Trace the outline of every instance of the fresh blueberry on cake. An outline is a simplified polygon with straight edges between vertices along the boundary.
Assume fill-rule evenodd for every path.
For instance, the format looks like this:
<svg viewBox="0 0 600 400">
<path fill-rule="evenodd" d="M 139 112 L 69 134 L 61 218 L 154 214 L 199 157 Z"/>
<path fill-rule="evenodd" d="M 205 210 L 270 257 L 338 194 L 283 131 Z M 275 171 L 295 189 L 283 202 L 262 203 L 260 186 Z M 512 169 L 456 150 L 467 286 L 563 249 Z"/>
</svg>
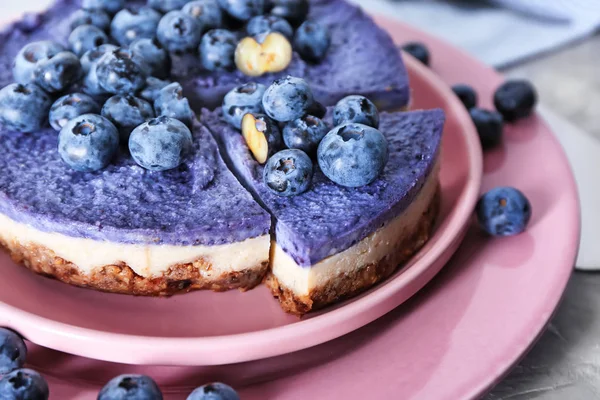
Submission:
<svg viewBox="0 0 600 400">
<path fill-rule="evenodd" d="M 134 58 L 134 54 L 129 50 L 122 49 L 118 49 L 107 53 L 100 59 L 96 65 L 96 74 L 98 82 L 101 88 L 108 93 L 115 94 L 126 94 L 133 93 L 141 89 L 145 83 L 145 75 L 144 71 Z"/>
<path fill-rule="evenodd" d="M 35 78 L 34 73 L 37 68 L 39 63 L 47 60 L 53 57 L 57 54 L 66 50 L 63 46 L 55 42 L 48 40 L 41 40 L 43 41 L 33 42 L 28 44 L 21 49 L 14 59 L 12 70 L 15 82 L 17 83 L 24 84 L 31 83 Z"/>
<path fill-rule="evenodd" d="M 202 65 L 206 70 L 213 71 L 217 71 L 230 70 L 235 68 L 235 64 L 234 57 L 238 40 L 236 35 L 232 32 L 224 29 L 213 29 L 204 34 L 201 40 L 199 51 Z"/>
<path fill-rule="evenodd" d="M 104 11 L 100 9 L 80 9 L 71 14 L 71 29 L 74 29 L 82 25 L 93 25 L 106 32 L 109 28 L 111 23 L 111 17 Z"/>
<path fill-rule="evenodd" d="M 69 36 L 68 41 L 71 51 L 80 57 L 87 51 L 104 44 L 108 43 L 109 40 L 104 31 L 93 25 L 81 25 L 76 27 Z"/>
<path fill-rule="evenodd" d="M 79 80 L 82 74 L 82 68 L 78 57 L 74 54 L 65 50 L 43 61 L 37 63 L 36 69 L 34 71 L 34 83 L 47 92 L 52 93 L 63 92 Z"/>
<path fill-rule="evenodd" d="M 101 115 L 111 121 L 118 130 L 120 135 L 121 142 L 127 144 L 131 133 L 134 129 L 155 116 L 154 109 L 150 103 L 140 98 L 130 95 L 120 96 L 122 95 L 115 95 L 107 100 L 102 108 Z"/>
<path fill-rule="evenodd" d="M 263 99 L 263 107 L 267 115 L 276 121 L 283 122 L 292 121 L 305 115 L 314 101 L 312 90 L 306 81 L 296 77 L 289 76 L 275 81 L 265 92 Z"/>
<path fill-rule="evenodd" d="M 156 35 L 157 28 L 162 17 L 160 13 L 153 9 L 148 7 L 143 7 L 139 8 L 126 8 L 119 11 L 114 17 L 111 23 L 111 36 L 120 46 L 127 46 L 139 39 L 153 39 Z"/>
<path fill-rule="evenodd" d="M 98 396 L 98 400 L 162 400 L 163 396 L 157 384 L 150 377 L 143 375 L 126 374 L 118 376 L 110 380 L 101 390 Z"/>
<path fill-rule="evenodd" d="M 224 98 L 222 107 L 224 119 L 236 128 L 241 129 L 243 116 L 249 113 L 263 113 L 264 111 L 262 104 L 262 100 L 266 89 L 265 85 L 260 84 L 253 82 L 251 82 L 232 89 Z"/>
<path fill-rule="evenodd" d="M 328 132 L 329 128 L 322 119 L 309 114 L 301 118 L 286 123 L 283 129 L 283 139 L 287 147 L 291 149 L 298 149 L 310 154 L 316 153 L 318 145 Z"/>
<path fill-rule="evenodd" d="M 145 100 L 150 102 L 153 104 L 162 89 L 174 82 L 171 82 L 166 80 L 162 80 L 155 77 L 148 77 L 143 88 L 139 91 L 139 96 Z"/>
<path fill-rule="evenodd" d="M 292 39 L 294 32 L 293 28 L 286 19 L 275 15 L 259 15 L 254 17 L 248 21 L 246 29 L 248 35 L 253 36 L 257 36 L 272 32 L 278 32 L 284 35 L 288 40 Z"/>
<path fill-rule="evenodd" d="M 317 63 L 323 60 L 327 54 L 331 43 L 330 31 L 322 25 L 310 21 L 306 21 L 300 26 L 296 32 L 294 40 L 294 45 L 296 50 L 305 60 Z"/>
<path fill-rule="evenodd" d="M 167 78 L 171 61 L 169 53 L 163 48 L 156 38 L 143 38 L 136 40 L 130 44 L 129 49 L 133 55 L 133 59 L 137 64 L 141 66 L 147 76 L 151 76 L 159 78 Z"/>
<path fill-rule="evenodd" d="M 306 192 L 311 185 L 313 173 L 313 163 L 309 156 L 303 151 L 296 149 L 287 149 L 279 152 L 270 157 L 264 169 L 263 179 L 266 186 L 279 196 L 294 196 Z"/>
<path fill-rule="evenodd" d="M 157 116 L 165 116 L 177 119 L 185 124 L 189 127 L 191 127 L 193 122 L 194 114 L 189 105 L 188 99 L 183 96 L 183 92 L 180 84 L 175 82 L 175 83 L 170 84 L 159 90 L 154 101 L 154 109 Z"/>
<path fill-rule="evenodd" d="M 127 0 L 82 0 L 81 5 L 82 9 L 98 9 L 106 11 L 108 14 L 113 15 L 115 14 L 125 6 Z"/>
<path fill-rule="evenodd" d="M 333 112 L 333 120 L 335 125 L 340 125 L 348 123 L 357 123 L 367 125 L 376 128 L 379 126 L 379 114 L 377 108 L 370 100 L 363 96 L 353 95 L 340 100 L 336 105 Z"/>
<path fill-rule="evenodd" d="M 195 18 L 204 31 L 206 31 L 224 26 L 223 17 L 224 12 L 219 5 L 217 0 L 192 0 L 194 1 L 189 1 L 183 6 L 182 11 L 190 15 Z"/>
<path fill-rule="evenodd" d="M 59 131 L 71 120 L 83 114 L 99 114 L 101 110 L 100 105 L 91 97 L 82 93 L 71 93 L 63 96 L 56 100 L 51 107 L 49 114 L 49 120 L 50 124 L 55 130 Z"/>
<path fill-rule="evenodd" d="M 40 88 L 34 84 L 28 84 L 24 85 L 15 83 L 5 87 L 0 90 L 0 123 L 5 129 L 24 132 L 33 132 L 43 128 L 46 124 L 48 119 L 48 115 L 52 102 L 50 96 Z"/>
<path fill-rule="evenodd" d="M 163 13 L 167 13 L 167 12 L 175 10 L 180 10 L 184 6 L 185 6 L 188 0 L 148 0 L 147 2 L 148 6 L 152 7 Z"/>
<path fill-rule="evenodd" d="M 195 50 L 201 42 L 202 28 L 195 18 L 181 11 L 171 11 L 162 17 L 158 25 L 156 34 L 163 47 L 172 52 L 183 52 Z"/>
</svg>

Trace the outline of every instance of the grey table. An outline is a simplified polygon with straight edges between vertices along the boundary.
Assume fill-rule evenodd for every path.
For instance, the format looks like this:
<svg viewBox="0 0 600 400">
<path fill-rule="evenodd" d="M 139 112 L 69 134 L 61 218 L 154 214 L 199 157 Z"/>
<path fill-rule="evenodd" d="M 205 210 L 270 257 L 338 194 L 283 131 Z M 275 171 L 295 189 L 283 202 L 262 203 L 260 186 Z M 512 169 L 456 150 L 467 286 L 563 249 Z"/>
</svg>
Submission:
<svg viewBox="0 0 600 400">
<path fill-rule="evenodd" d="M 525 358 L 484 400 L 510 399 L 515 400 L 587 400 L 600 399 L 600 273 L 576 272 L 570 282 L 563 301 L 547 330 Z M 539 92 L 544 104 L 573 123 L 600 138 L 600 35 L 569 48 L 503 72 L 512 77 L 524 77 L 534 82 Z"/>
</svg>

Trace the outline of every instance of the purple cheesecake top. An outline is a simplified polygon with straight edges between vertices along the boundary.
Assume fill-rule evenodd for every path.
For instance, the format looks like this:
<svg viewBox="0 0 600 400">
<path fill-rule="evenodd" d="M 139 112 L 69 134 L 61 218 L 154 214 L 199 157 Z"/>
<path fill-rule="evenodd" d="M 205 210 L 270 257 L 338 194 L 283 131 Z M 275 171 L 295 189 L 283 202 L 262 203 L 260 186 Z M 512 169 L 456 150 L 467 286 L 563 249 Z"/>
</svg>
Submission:
<svg viewBox="0 0 600 400">
<path fill-rule="evenodd" d="M 351 247 L 407 208 L 424 184 L 435 163 L 440 148 L 442 132 L 445 118 L 443 110 L 434 110 L 399 113 L 382 113 L 379 128 L 389 142 L 390 159 L 382 175 L 372 184 L 359 188 L 348 188 L 340 186 L 327 179 L 318 168 L 317 163 L 312 186 L 306 193 L 293 197 L 280 197 L 268 189 L 262 181 L 263 167 L 257 163 L 249 151 L 241 134 L 221 120 L 220 110 L 203 113 L 202 120 L 212 131 L 226 153 L 226 157 L 245 185 L 277 220 L 275 232 L 278 245 L 300 265 L 309 266 Z"/>
</svg>

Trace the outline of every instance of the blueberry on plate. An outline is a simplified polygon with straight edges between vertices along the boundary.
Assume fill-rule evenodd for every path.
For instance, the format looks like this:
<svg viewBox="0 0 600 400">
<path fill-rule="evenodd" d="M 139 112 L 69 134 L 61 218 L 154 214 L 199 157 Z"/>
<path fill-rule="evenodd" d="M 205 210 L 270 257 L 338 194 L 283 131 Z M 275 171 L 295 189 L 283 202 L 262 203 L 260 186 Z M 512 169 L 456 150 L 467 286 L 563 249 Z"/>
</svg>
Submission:
<svg viewBox="0 0 600 400">
<path fill-rule="evenodd" d="M 498 187 L 489 191 L 482 196 L 478 202 L 476 208 L 476 213 L 479 224 L 487 233 L 493 236 L 512 236 L 522 233 L 526 228 L 530 220 L 532 211 L 531 206 L 529 201 L 521 191 L 511 187 Z"/>
<path fill-rule="evenodd" d="M 312 161 L 306 153 L 298 149 L 287 149 L 274 154 L 266 163 L 263 173 L 263 180 L 266 186 L 277 195 L 286 197 L 298 195 L 307 191 L 311 185 L 313 173 L 313 166 Z"/>
<path fill-rule="evenodd" d="M 49 120 L 50 124 L 55 130 L 59 131 L 72 119 L 84 114 L 99 114 L 101 109 L 97 102 L 91 97 L 82 93 L 73 93 L 61 97 L 52 104 L 49 114 Z"/>
<path fill-rule="evenodd" d="M 144 100 L 131 95 L 122 96 L 118 94 L 108 99 L 102 108 L 101 115 L 111 121 L 119 131 L 121 143 L 127 144 L 131 132 L 138 126 L 150 119 L 154 118 L 155 114 L 151 104 Z"/>
<path fill-rule="evenodd" d="M 133 55 L 133 59 L 143 68 L 147 76 L 154 76 L 160 78 L 165 78 L 170 75 L 171 65 L 171 60 L 168 53 L 156 38 L 152 39 L 146 38 L 135 40 L 130 46 L 129 48 Z"/>
<path fill-rule="evenodd" d="M 215 29 L 207 32 L 202 38 L 199 50 L 202 66 L 209 71 L 215 71 L 232 70 L 236 67 L 234 58 L 236 47 L 238 42 L 237 37 L 233 32 L 223 29 Z"/>
<path fill-rule="evenodd" d="M 175 83 L 170 84 L 160 90 L 154 102 L 154 108 L 157 116 L 165 116 L 176 119 L 182 122 L 186 125 L 191 128 L 194 118 L 194 114 L 190 107 L 188 99 L 183 94 L 183 90 L 180 84 L 175 82 Z"/>
<path fill-rule="evenodd" d="M 52 104 L 52 101 L 48 94 L 34 84 L 29 84 L 23 85 L 14 83 L 7 86 L 0 90 L 0 125 L 10 130 L 24 132 L 31 132 L 36 131 L 44 127 L 47 122 L 49 110 Z"/>
<path fill-rule="evenodd" d="M 320 119 L 312 115 L 308 115 L 301 118 L 286 123 L 283 129 L 283 139 L 287 147 L 291 149 L 298 149 L 310 154 L 315 153 L 321 140 L 328 132 L 328 126 Z"/>
<path fill-rule="evenodd" d="M 79 80 L 82 75 L 82 69 L 79 58 L 75 54 L 65 51 L 57 54 L 50 58 L 38 63 L 34 73 L 35 83 L 47 92 L 52 93 L 60 92 L 65 90 Z"/>
<path fill-rule="evenodd" d="M 80 25 L 72 31 L 68 38 L 68 41 L 71 51 L 80 57 L 87 51 L 107 43 L 109 40 L 105 32 L 93 25 Z"/>
<path fill-rule="evenodd" d="M 235 390 L 229 386 L 223 383 L 210 383 L 197 388 L 187 397 L 187 400 L 240 400 L 239 396 Z"/>
<path fill-rule="evenodd" d="M 337 127 L 328 133 L 319 144 L 317 157 L 319 165 L 323 173 L 332 181 L 342 186 L 351 187 L 358 187 L 370 184 L 382 173 L 389 157 L 388 143 L 383 134 L 375 128 L 366 125 L 351 123 Z"/>
<path fill-rule="evenodd" d="M 153 104 L 158 95 L 163 88 L 171 84 L 172 82 L 164 80 L 159 79 L 155 77 L 147 77 L 145 86 L 141 90 L 139 94 L 141 98 Z"/>
<path fill-rule="evenodd" d="M 250 151 L 259 164 L 264 164 L 268 158 L 278 151 L 283 147 L 282 142 L 281 133 L 278 127 L 267 115 L 258 113 L 246 113 L 242 120 L 242 135 Z"/>
<path fill-rule="evenodd" d="M 162 45 L 170 52 L 183 52 L 196 50 L 200 43 L 202 34 L 202 28 L 195 18 L 181 11 L 171 11 L 162 17 L 159 23 L 157 31 L 157 36 Z"/>
<path fill-rule="evenodd" d="M 505 121 L 513 122 L 531 115 L 537 103 L 537 92 L 531 83 L 525 80 L 509 80 L 499 87 L 494 94 L 494 104 L 496 108 L 502 115 Z"/>
<path fill-rule="evenodd" d="M 467 109 L 469 110 L 477 106 L 478 97 L 476 92 L 471 86 L 464 84 L 457 84 L 453 86 L 452 85 L 452 89 L 455 94 L 460 100 Z"/>
<path fill-rule="evenodd" d="M 192 150 L 193 146 L 192 135 L 188 127 L 180 121 L 176 119 L 164 116 L 161 116 L 144 123 L 133 130 L 129 139 L 129 149 L 132 156 L 136 163 L 146 169 L 154 171 L 163 171 L 172 169 L 178 167 Z"/>
<path fill-rule="evenodd" d="M 93 114 L 84 114 L 69 121 L 60 131 L 59 136 L 58 150 L 61 157 L 71 168 L 78 171 L 87 172 L 96 171 L 102 169 L 107 166 L 117 151 L 119 143 L 119 134 L 117 128 L 107 119 L 99 115 Z"/>
<path fill-rule="evenodd" d="M 155 37 L 158 25 L 162 17 L 160 13 L 153 9 L 148 7 L 142 7 L 140 8 L 126 8 L 119 11 L 113 19 L 110 27 L 111 35 L 120 45 L 125 47 L 129 45 L 134 41 L 138 39 L 147 38 L 151 39 Z"/>
<path fill-rule="evenodd" d="M 30 369 L 23 368 L 15 370 L 8 374 L 3 376 L 0 382 L 0 399 L 13 400 L 47 400 L 49 397 L 49 391 L 48 384 L 40 374 Z"/>
<path fill-rule="evenodd" d="M 247 21 L 255 16 L 264 14 L 266 6 L 265 0 L 218 0 L 219 4 L 224 11 L 234 18 L 241 21 Z"/>
<path fill-rule="evenodd" d="M 300 55 L 306 61 L 317 63 L 324 59 L 331 44 L 331 38 L 329 30 L 325 26 L 312 21 L 305 21 L 298 29 L 295 34 L 294 43 L 294 48 Z"/>
<path fill-rule="evenodd" d="M 310 8 L 309 0 L 271 0 L 270 14 L 286 19 L 292 26 L 296 27 L 302 24 L 308 16 Z"/>
<path fill-rule="evenodd" d="M 6 374 L 12 371 L 23 367 L 27 353 L 27 348 L 22 338 L 16 333 L 11 330 L 4 328 L 0 328 L 0 375 Z"/>
<path fill-rule="evenodd" d="M 162 400 L 163 396 L 157 384 L 149 376 L 128 374 L 118 376 L 110 380 L 101 390 L 98 396 L 98 400 Z"/>
<path fill-rule="evenodd" d="M 183 12 L 188 14 L 195 18 L 204 31 L 214 29 L 220 28 L 224 25 L 223 18 L 223 12 L 217 0 L 195 0 L 187 3 L 182 9 Z"/>
<path fill-rule="evenodd" d="M 98 62 L 96 66 L 96 72 L 99 84 L 106 92 L 114 94 L 128 94 L 137 92 L 144 86 L 146 77 L 142 69 L 137 62 L 134 61 L 132 52 L 124 49 L 118 49 L 104 55 Z"/>
<path fill-rule="evenodd" d="M 179 10 L 190 0 L 148 0 L 147 2 L 148 6 L 154 8 L 162 13 L 166 13 L 175 10 Z"/>
<path fill-rule="evenodd" d="M 34 72 L 39 62 L 46 60 L 65 50 L 63 46 L 55 42 L 47 40 L 42 41 L 32 42 L 23 47 L 19 52 L 15 58 L 12 70 L 14 79 L 17 83 L 26 84 L 32 82 L 34 79 Z"/>
<path fill-rule="evenodd" d="M 118 49 L 118 47 L 114 45 L 110 44 L 105 44 L 89 50 L 81 56 L 80 61 L 83 73 L 86 74 L 90 71 L 92 65 L 96 64 L 105 53 L 111 52 Z"/>
<path fill-rule="evenodd" d="M 430 53 L 427 47 L 423 43 L 417 42 L 411 42 L 402 46 L 402 50 L 403 50 L 418 60 L 425 65 L 428 66 L 430 65 Z"/>
<path fill-rule="evenodd" d="M 504 125 L 503 118 L 501 114 L 497 112 L 483 109 L 475 107 L 469 111 L 473 122 L 477 130 L 481 144 L 483 149 L 488 149 L 498 145 L 502 141 Z"/>
<path fill-rule="evenodd" d="M 270 86 L 266 90 L 263 99 L 263 107 L 266 113 L 273 119 L 280 122 L 288 122 L 304 116 L 314 102 L 314 97 L 311 88 L 305 80 L 297 77 L 288 76 L 277 80 Z"/>
<path fill-rule="evenodd" d="M 100 9 L 80 9 L 71 14 L 71 26 L 70 24 L 72 30 L 82 25 L 91 25 L 95 26 L 104 31 L 108 30 L 110 26 L 111 20 L 110 16 L 104 11 Z"/>
<path fill-rule="evenodd" d="M 288 40 L 292 40 L 294 34 L 294 30 L 288 21 L 281 17 L 273 15 L 260 15 L 254 17 L 249 20 L 246 29 L 249 36 L 256 36 L 272 32 L 278 32 L 284 35 Z"/>
<path fill-rule="evenodd" d="M 333 112 L 333 121 L 336 126 L 348 123 L 358 123 L 370 126 L 375 128 L 379 128 L 379 114 L 377 108 L 370 100 L 363 96 L 356 95 L 352 95 L 344 98 L 337 103 Z"/>
<path fill-rule="evenodd" d="M 115 14 L 125 6 L 126 0 L 82 0 L 81 5 L 83 9 L 99 9 L 103 10 L 111 15 Z"/>
<path fill-rule="evenodd" d="M 267 86 L 254 82 L 250 82 L 237 87 L 233 89 L 225 95 L 222 104 L 223 118 L 231 125 L 237 129 L 241 129 L 242 119 L 245 114 L 250 113 L 263 113 L 262 99 Z"/>
</svg>

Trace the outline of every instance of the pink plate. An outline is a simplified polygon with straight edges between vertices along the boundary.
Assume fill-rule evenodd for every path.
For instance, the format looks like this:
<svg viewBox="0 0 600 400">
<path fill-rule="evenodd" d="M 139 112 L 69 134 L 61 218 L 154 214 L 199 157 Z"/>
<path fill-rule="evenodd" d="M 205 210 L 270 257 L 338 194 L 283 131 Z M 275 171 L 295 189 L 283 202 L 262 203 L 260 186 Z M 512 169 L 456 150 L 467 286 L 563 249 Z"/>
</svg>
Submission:
<svg viewBox="0 0 600 400">
<path fill-rule="evenodd" d="M 86 357 L 131 364 L 214 365 L 248 361 L 289 353 L 329 341 L 368 324 L 396 307 L 414 294 L 435 276 L 455 251 L 463 237 L 479 191 L 482 172 L 482 157 L 478 137 L 465 109 L 443 82 L 429 70 L 412 59 L 408 63 L 414 95 L 413 108 L 443 107 L 447 113 L 441 168 L 442 210 L 434 236 L 421 252 L 404 268 L 383 284 L 356 299 L 301 319 L 284 314 L 264 287 L 245 293 L 234 291 L 226 293 L 199 292 L 168 298 L 145 298 L 102 293 L 73 287 L 35 275 L 11 262 L 6 255 L 0 255 L 3 278 L 0 282 L 0 323 L 12 327 L 33 342 L 46 347 Z"/>
<path fill-rule="evenodd" d="M 498 381 L 535 341 L 556 308 L 572 270 L 579 238 L 579 206 L 573 177 L 563 151 L 543 121 L 536 116 L 507 128 L 504 146 L 486 154 L 484 189 L 499 185 L 513 185 L 523 190 L 532 202 L 534 213 L 529 230 L 518 237 L 492 240 L 472 226 L 457 254 L 429 286 L 407 302 L 376 321 L 343 337 L 306 350 L 269 359 L 217 367 L 140 367 L 108 363 L 63 354 L 33 346 L 30 356 L 31 366 L 42 371 L 50 381 L 52 399 L 92 400 L 104 381 L 115 375 L 126 372 L 147 373 L 161 384 L 167 400 L 184 399 L 194 386 L 214 380 L 223 380 L 238 387 L 244 400 L 299 400 L 309 398 L 352 399 L 458 400 L 477 398 Z M 484 106 L 491 107 L 491 95 L 502 79 L 493 71 L 446 44 L 404 25 L 380 20 L 400 42 L 417 39 L 427 43 L 433 53 L 433 69 L 449 83 L 466 82 L 476 86 Z M 109 351 L 112 343 L 102 347 Z"/>
</svg>

